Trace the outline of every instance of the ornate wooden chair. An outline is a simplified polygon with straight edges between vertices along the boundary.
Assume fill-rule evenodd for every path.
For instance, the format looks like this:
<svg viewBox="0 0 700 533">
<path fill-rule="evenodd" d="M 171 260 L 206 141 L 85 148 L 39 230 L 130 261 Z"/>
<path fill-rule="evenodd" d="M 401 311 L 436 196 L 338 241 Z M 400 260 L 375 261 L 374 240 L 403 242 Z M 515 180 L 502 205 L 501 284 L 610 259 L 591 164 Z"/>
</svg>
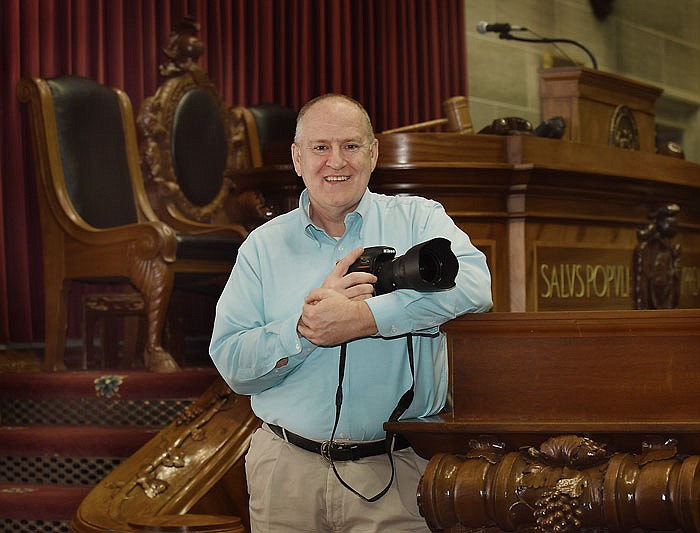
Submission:
<svg viewBox="0 0 700 533">
<path fill-rule="evenodd" d="M 160 72 L 166 79 L 153 96 L 146 98 L 141 105 L 137 119 L 139 146 L 147 194 L 156 214 L 178 232 L 191 232 L 214 227 L 232 227 L 244 234 L 267 217 L 263 203 L 257 195 L 249 193 L 237 194 L 233 179 L 236 171 L 251 167 L 247 133 L 243 125 L 234 120 L 232 110 L 226 107 L 223 98 L 207 74 L 196 64 L 204 49 L 204 44 L 196 37 L 200 25 L 191 18 L 187 18 L 171 33 L 170 40 L 164 50 L 169 60 L 160 66 Z"/>
<path fill-rule="evenodd" d="M 225 275 L 230 270 L 243 235 L 235 231 L 223 232 L 201 231 L 199 236 L 179 234 L 155 215 L 147 199 L 140 171 L 132 109 L 127 94 L 82 77 L 65 76 L 53 79 L 23 78 L 18 85 L 18 98 L 27 104 L 36 162 L 39 202 L 43 242 L 45 309 L 45 367 L 56 370 L 63 368 L 67 318 L 67 294 L 73 281 L 105 282 L 128 281 L 143 296 L 148 322 L 144 364 L 152 371 L 175 371 L 179 367 L 162 345 L 162 332 L 167 308 L 176 274 L 209 275 Z"/>
</svg>

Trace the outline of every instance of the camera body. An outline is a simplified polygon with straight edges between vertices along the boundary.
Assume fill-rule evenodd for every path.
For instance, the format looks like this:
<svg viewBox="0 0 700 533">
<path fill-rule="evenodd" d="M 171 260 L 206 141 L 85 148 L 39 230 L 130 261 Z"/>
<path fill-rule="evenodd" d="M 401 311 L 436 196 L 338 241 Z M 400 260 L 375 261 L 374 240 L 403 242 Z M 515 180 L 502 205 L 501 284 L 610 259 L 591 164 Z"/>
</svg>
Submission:
<svg viewBox="0 0 700 533">
<path fill-rule="evenodd" d="M 408 250 L 406 254 L 397 258 L 395 249 L 387 246 L 378 246 L 365 248 L 363 254 L 349 267 L 348 272 L 369 272 L 378 278 L 374 286 L 376 295 L 384 294 L 397 289 L 412 289 L 424 292 L 436 291 L 449 289 L 455 286 L 455 280 L 458 269 L 458 260 L 451 250 L 450 241 L 444 238 L 435 238 L 417 245 Z"/>
</svg>

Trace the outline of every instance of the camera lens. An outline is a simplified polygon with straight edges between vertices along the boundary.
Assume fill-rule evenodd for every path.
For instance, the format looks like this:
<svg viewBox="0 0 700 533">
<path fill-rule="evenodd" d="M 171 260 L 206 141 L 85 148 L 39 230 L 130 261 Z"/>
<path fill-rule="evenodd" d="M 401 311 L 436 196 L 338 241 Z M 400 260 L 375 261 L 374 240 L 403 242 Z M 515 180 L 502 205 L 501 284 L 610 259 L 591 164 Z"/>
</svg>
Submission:
<svg viewBox="0 0 700 533">
<path fill-rule="evenodd" d="M 454 287 L 458 268 L 458 260 L 451 250 L 449 240 L 442 238 L 436 238 L 415 246 L 407 251 L 405 255 L 395 259 L 393 263 L 391 285 L 395 288 L 409 288 L 421 291 L 431 291 L 447 289 Z"/>
<path fill-rule="evenodd" d="M 421 254 L 419 265 L 419 270 L 421 278 L 426 282 L 431 283 L 435 283 L 440 279 L 441 265 L 441 261 L 435 255 L 428 253 Z"/>
</svg>

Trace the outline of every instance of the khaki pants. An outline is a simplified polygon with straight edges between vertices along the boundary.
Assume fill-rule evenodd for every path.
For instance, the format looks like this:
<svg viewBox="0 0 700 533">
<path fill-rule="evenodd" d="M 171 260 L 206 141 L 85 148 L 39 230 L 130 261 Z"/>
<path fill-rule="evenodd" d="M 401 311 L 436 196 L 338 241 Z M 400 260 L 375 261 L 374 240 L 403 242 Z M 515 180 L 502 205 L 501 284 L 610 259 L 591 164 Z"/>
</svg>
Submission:
<svg viewBox="0 0 700 533">
<path fill-rule="evenodd" d="M 390 532 L 429 532 L 428 528 L 418 510 L 416 498 L 418 483 L 427 463 L 410 448 L 392 453 L 396 471 L 392 486 L 384 496 L 374 503 L 368 503 L 341 485 L 328 462 L 320 456 L 298 448 L 275 435 L 264 425 L 254 433 L 246 460 L 246 471 L 250 501 L 251 528 L 253 533 L 296 532 L 338 532 L 351 533 Z M 388 456 L 384 454 L 355 461 L 335 462 L 336 468 L 345 482 L 366 497 L 371 498 L 385 487 L 392 475 Z"/>
</svg>

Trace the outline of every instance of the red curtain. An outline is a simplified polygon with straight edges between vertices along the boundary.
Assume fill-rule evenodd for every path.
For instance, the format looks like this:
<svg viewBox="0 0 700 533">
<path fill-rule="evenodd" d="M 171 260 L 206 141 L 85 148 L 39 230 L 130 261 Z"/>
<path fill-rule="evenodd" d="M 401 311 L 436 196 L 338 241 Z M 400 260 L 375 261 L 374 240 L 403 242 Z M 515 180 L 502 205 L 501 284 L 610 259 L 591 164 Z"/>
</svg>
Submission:
<svg viewBox="0 0 700 533">
<path fill-rule="evenodd" d="M 172 29 L 187 14 L 199 21 L 206 51 L 200 63 L 216 82 L 229 105 L 248 105 L 273 101 L 297 109 L 312 96 L 331 91 L 349 94 L 365 104 L 378 130 L 440 117 L 443 99 L 467 92 L 463 0 L 228 0 L 1 0 L 0 5 L 0 89 L 0 343 L 41 340 L 43 336 L 43 294 L 41 246 L 32 155 L 25 131 L 23 111 L 14 91 L 21 76 L 50 77 L 63 74 L 80 74 L 127 91 L 137 112 L 143 98 L 154 93 L 161 81 L 157 67 L 165 60 L 162 50 Z"/>
</svg>

